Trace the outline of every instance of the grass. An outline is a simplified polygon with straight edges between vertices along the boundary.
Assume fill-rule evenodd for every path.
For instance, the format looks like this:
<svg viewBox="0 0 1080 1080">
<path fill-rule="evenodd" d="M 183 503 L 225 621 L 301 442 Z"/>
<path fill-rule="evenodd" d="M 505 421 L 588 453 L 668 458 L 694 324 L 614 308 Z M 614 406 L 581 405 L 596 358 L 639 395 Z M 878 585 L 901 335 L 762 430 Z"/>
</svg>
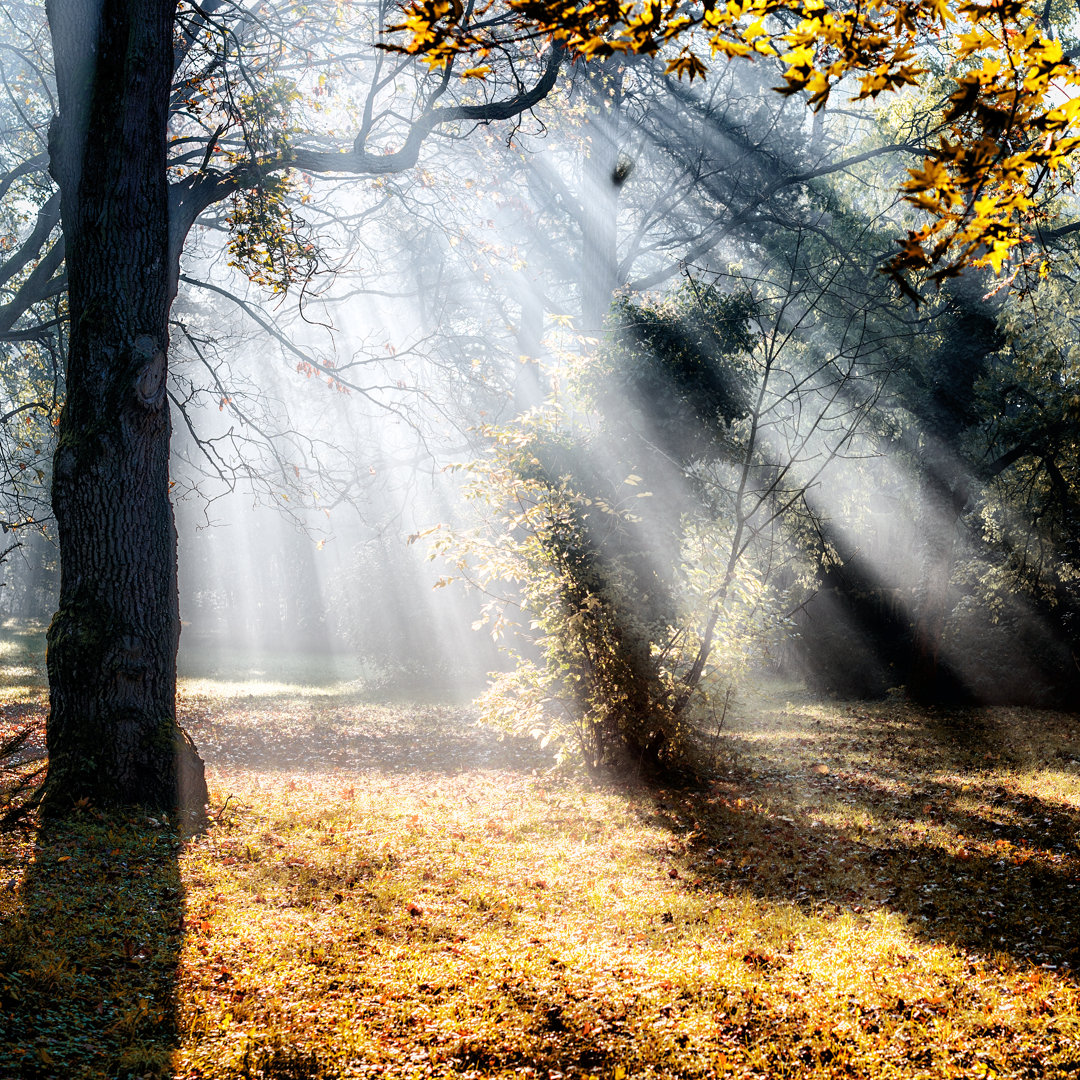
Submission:
<svg viewBox="0 0 1080 1080">
<path fill-rule="evenodd" d="M 372 704 L 351 688 L 284 683 L 231 693 L 208 683 L 184 685 L 180 709 L 208 761 L 216 822 L 206 835 L 181 845 L 167 823 L 93 813 L 57 832 L 9 834 L 0 853 L 0 1076 L 229 1078 L 494 1077 L 1076 1077 L 1080 1069 L 1080 717 L 1018 709 L 929 714 L 896 704 L 823 704 L 790 689 L 739 705 L 719 743 L 716 781 L 699 791 L 603 786 L 555 773 L 533 745 L 498 741 L 459 708 Z M 36 689 L 0 690 L 0 705 L 41 711 Z"/>
</svg>

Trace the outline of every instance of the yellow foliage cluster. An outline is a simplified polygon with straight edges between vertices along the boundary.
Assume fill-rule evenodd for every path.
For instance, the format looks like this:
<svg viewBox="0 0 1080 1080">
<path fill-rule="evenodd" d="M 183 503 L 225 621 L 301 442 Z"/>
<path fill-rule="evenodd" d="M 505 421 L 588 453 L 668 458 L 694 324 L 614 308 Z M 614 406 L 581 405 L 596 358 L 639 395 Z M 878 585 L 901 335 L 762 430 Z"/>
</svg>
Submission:
<svg viewBox="0 0 1080 1080">
<path fill-rule="evenodd" d="M 500 0 L 505 19 L 488 4 L 481 19 L 456 0 L 410 0 L 399 23 L 389 29 L 407 35 L 401 51 L 422 55 L 431 66 L 442 67 L 461 52 L 486 55 L 497 33 L 554 43 L 583 58 L 621 53 L 664 56 L 669 73 L 705 78 L 709 59 L 762 56 L 775 57 L 785 66 L 780 93 L 805 93 L 812 108 L 821 108 L 844 79 L 860 101 L 921 83 L 928 76 L 930 60 L 944 66 L 953 85 L 940 113 L 935 142 L 926 147 L 924 163 L 901 188 L 904 199 L 927 214 L 924 225 L 909 232 L 887 269 L 909 294 L 911 274 L 938 282 L 972 265 L 1014 271 L 1031 259 L 1025 250 L 1043 205 L 1070 180 L 1068 163 L 1080 143 L 1076 130 L 1080 100 L 1080 67 L 1063 49 L 1048 21 L 1022 0 L 704 0 L 693 4 L 652 0 L 563 0 Z"/>
</svg>

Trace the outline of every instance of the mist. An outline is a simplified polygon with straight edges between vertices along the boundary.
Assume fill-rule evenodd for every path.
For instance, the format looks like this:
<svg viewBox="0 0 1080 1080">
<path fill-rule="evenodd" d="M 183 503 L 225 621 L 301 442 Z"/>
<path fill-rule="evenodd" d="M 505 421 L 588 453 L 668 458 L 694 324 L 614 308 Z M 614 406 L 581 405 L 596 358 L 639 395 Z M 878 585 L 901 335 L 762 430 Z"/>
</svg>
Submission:
<svg viewBox="0 0 1080 1080">
<path fill-rule="evenodd" d="M 616 57 L 566 65 L 553 91 L 511 123 L 455 124 L 425 140 L 414 168 L 358 182 L 295 172 L 288 181 L 300 199 L 262 270 L 236 244 L 241 203 L 207 212 L 184 256 L 172 324 L 173 495 L 179 540 L 182 673 L 246 670 L 254 681 L 287 669 L 292 680 L 331 678 L 380 692 L 471 697 L 540 646 L 525 564 L 496 566 L 479 552 L 521 538 L 494 523 L 492 462 L 509 439 L 563 441 L 573 498 L 610 508 L 636 545 L 627 608 L 651 580 L 667 596 L 645 649 L 675 654 L 714 690 L 770 679 L 803 679 L 823 693 L 1058 704 L 1073 692 L 1072 478 L 1019 419 L 1018 381 L 1044 378 L 1028 397 L 1052 393 L 1055 374 L 1020 374 L 1024 352 L 1042 348 L 1055 313 L 998 292 L 978 270 L 913 306 L 879 270 L 906 218 L 896 195 L 929 112 L 917 91 L 902 96 L 903 108 L 849 103 L 812 112 L 798 98 L 775 95 L 769 63 L 726 65 L 694 84 L 665 75 L 659 59 Z M 369 143 L 392 156 L 438 77 L 400 63 L 389 80 L 379 63 L 302 87 L 310 139 L 319 140 L 366 102 Z M 5 615 L 47 619 L 57 578 L 43 487 L 15 493 L 37 523 L 6 563 Z M 602 562 L 607 525 L 595 509 L 585 527 Z M 716 312 L 741 304 L 737 346 Z"/>
<path fill-rule="evenodd" d="M 0 1076 L 56 1078 L 534 1077 L 548 1080 L 1063 1075 L 1078 1065 L 1080 819 L 1080 226 L 1070 164 L 1080 152 L 1076 18 L 1060 5 L 634 5 L 342 0 L 4 0 L 0 35 Z"/>
</svg>

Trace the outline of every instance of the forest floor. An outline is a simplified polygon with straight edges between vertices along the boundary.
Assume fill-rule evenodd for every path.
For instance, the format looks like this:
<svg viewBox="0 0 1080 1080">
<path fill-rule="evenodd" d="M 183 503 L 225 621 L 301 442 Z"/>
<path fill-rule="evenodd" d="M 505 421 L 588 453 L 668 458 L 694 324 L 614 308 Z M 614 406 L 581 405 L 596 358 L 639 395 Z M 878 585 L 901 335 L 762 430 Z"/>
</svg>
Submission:
<svg viewBox="0 0 1080 1080">
<path fill-rule="evenodd" d="M 501 742 L 460 708 L 371 703 L 352 686 L 218 681 L 184 681 L 180 713 L 208 762 L 214 821 L 207 834 L 184 841 L 161 819 L 85 811 L 76 823 L 44 833 L 15 830 L 0 839 L 0 1078 L 115 1078 L 518 1077 L 624 1079 L 640 1077 L 1080 1077 L 1080 716 L 1012 709 L 929 712 L 894 703 L 824 703 L 784 686 L 739 703 L 718 741 L 716 779 L 700 790 L 658 790 L 558 774 L 532 744 Z M 43 718 L 41 674 L 12 650 L 0 655 L 0 733 Z"/>
</svg>

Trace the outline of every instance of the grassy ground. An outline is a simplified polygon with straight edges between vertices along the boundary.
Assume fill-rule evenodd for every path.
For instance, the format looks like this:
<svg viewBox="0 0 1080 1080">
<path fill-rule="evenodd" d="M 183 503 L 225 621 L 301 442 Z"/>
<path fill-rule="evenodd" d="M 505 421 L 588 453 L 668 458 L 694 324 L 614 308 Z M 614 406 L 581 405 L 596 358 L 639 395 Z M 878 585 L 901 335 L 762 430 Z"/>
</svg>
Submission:
<svg viewBox="0 0 1080 1080">
<path fill-rule="evenodd" d="M 239 690 L 220 678 L 183 687 L 181 713 L 209 762 L 216 824 L 205 836 L 182 845 L 166 822 L 93 813 L 61 831 L 7 835 L 0 851 L 0 1077 L 242 1078 L 509 1076 L 536 1077 L 1077 1077 L 1080 1068 L 1080 717 L 1018 710 L 929 715 L 897 705 L 821 704 L 791 690 L 739 705 L 718 745 L 717 778 L 705 791 L 656 791 L 557 776 L 531 744 L 500 743 L 457 708 L 378 706 L 357 697 L 354 686 L 248 682 Z M 0 716 L 7 725 L 41 713 L 40 684 L 13 675 L 0 685 Z"/>
</svg>

